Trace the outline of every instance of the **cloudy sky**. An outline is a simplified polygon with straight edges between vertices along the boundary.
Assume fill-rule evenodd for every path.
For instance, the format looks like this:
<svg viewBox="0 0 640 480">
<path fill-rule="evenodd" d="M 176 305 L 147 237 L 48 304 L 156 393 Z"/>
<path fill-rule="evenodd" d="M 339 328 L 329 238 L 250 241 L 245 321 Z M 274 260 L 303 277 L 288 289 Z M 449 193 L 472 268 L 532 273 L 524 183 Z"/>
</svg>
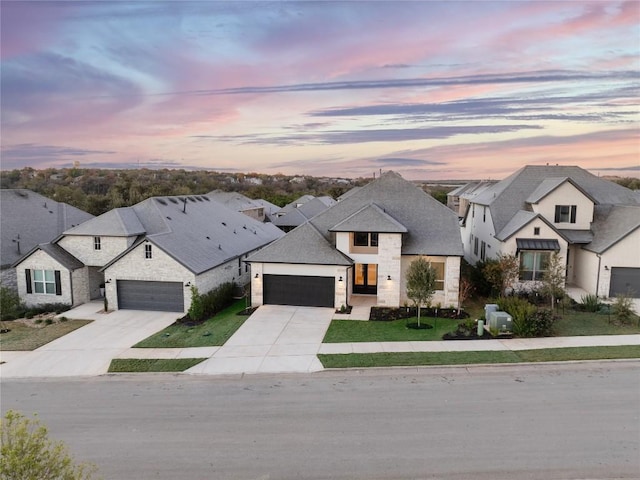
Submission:
<svg viewBox="0 0 640 480">
<path fill-rule="evenodd" d="M 1 1 L 1 169 L 67 167 L 77 160 L 84 167 L 206 168 L 211 170 L 338 176 L 370 176 L 373 171 L 393 169 L 412 179 L 502 178 L 525 164 L 579 165 L 597 174 L 640 175 L 640 5 L 639 1 L 472 1 L 236 2 L 122 1 L 101 2 Z"/>
</svg>

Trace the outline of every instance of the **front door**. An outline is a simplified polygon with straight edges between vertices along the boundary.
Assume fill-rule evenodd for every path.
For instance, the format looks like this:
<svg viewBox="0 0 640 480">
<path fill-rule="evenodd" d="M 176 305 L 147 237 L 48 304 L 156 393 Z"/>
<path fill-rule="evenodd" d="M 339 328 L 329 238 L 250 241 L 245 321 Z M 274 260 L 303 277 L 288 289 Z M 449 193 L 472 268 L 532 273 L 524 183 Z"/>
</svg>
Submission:
<svg viewBox="0 0 640 480">
<path fill-rule="evenodd" d="M 377 294 L 377 264 L 355 264 L 354 284 L 353 293 L 360 294 Z"/>
</svg>

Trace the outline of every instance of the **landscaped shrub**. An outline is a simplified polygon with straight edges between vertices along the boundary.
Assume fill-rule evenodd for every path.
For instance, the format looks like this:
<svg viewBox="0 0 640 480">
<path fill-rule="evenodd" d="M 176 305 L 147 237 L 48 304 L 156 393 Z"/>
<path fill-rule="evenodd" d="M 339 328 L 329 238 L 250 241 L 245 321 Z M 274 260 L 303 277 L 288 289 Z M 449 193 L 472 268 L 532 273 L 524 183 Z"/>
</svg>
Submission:
<svg viewBox="0 0 640 480">
<path fill-rule="evenodd" d="M 526 319 L 524 331 L 522 335 L 518 334 L 519 336 L 532 337 L 537 337 L 550 336 L 553 331 L 553 326 L 556 318 L 551 310 L 541 309 L 535 312 Z"/>
<path fill-rule="evenodd" d="M 191 320 L 197 321 L 203 319 L 204 315 L 204 304 L 203 299 L 198 290 L 196 286 L 191 286 L 191 302 L 190 307 L 188 311 L 188 315 Z"/>
<path fill-rule="evenodd" d="M 0 320 L 7 321 L 22 317 L 25 309 L 17 293 L 13 290 L 7 287 L 0 287 Z"/>
<path fill-rule="evenodd" d="M 581 307 L 584 311 L 593 312 L 597 312 L 600 307 L 600 303 L 597 295 L 589 294 L 581 296 L 581 303 L 580 301 Z"/>
<path fill-rule="evenodd" d="M 201 319 L 211 317 L 228 306 L 233 302 L 234 297 L 235 283 L 231 282 L 227 282 L 206 293 L 201 295 L 203 310 L 203 314 Z"/>
<path fill-rule="evenodd" d="M 500 310 L 508 313 L 512 316 L 513 324 L 512 329 L 514 334 L 521 336 L 525 336 L 529 329 L 528 326 L 528 318 L 536 312 L 537 307 L 528 302 L 526 299 L 514 296 L 498 299 L 497 301 Z"/>
<path fill-rule="evenodd" d="M 625 295 L 616 295 L 616 299 L 612 307 L 612 312 L 620 322 L 624 324 L 631 323 L 633 320 L 635 315 L 634 314 L 633 304 L 631 298 Z"/>
</svg>

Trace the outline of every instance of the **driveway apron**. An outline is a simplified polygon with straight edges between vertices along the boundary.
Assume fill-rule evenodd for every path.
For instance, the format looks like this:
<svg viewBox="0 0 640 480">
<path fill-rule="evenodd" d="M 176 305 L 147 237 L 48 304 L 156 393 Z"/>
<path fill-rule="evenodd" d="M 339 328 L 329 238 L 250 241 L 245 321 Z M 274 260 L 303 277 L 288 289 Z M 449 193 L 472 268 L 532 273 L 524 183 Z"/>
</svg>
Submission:
<svg viewBox="0 0 640 480">
<path fill-rule="evenodd" d="M 277 373 L 318 372 L 323 368 L 316 356 L 334 313 L 333 309 L 324 308 L 271 305 L 264 305 L 251 315 L 232 337 L 209 359 L 189 369 L 187 373 L 200 374 Z"/>
<path fill-rule="evenodd" d="M 101 302 L 92 302 L 64 313 L 65 317 L 93 320 L 93 322 L 24 355 L 8 356 L 6 363 L 0 366 L 0 374 L 2 378 L 21 377 L 57 377 L 101 375 L 107 372 L 111 359 L 140 341 L 173 323 L 179 314 L 172 312 L 157 312 L 126 310 L 119 310 L 105 314 L 101 312 Z"/>
</svg>

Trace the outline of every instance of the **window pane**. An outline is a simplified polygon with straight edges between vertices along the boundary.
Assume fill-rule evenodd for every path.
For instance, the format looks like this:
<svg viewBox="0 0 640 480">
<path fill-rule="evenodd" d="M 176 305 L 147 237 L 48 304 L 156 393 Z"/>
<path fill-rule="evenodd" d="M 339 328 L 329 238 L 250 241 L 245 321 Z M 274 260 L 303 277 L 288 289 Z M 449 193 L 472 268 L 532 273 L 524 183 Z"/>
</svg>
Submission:
<svg viewBox="0 0 640 480">
<path fill-rule="evenodd" d="M 41 282 L 44 280 L 43 271 L 41 270 L 34 270 L 34 281 Z"/>
<path fill-rule="evenodd" d="M 521 268 L 524 270 L 533 270 L 534 262 L 534 254 L 530 252 L 521 252 Z"/>
<path fill-rule="evenodd" d="M 55 284 L 51 283 L 46 283 L 45 285 L 47 294 L 55 294 Z"/>
<path fill-rule="evenodd" d="M 356 264 L 355 267 L 355 279 L 354 281 L 355 285 L 364 285 L 364 264 Z"/>
<path fill-rule="evenodd" d="M 50 270 L 46 270 L 44 271 L 45 277 L 45 281 L 50 282 L 55 282 L 54 271 Z"/>
<path fill-rule="evenodd" d="M 435 270 L 436 274 L 436 280 L 439 281 L 443 281 L 444 279 L 445 264 L 442 262 L 432 262 L 431 265 L 434 270 Z"/>
<path fill-rule="evenodd" d="M 357 246 L 368 246 L 368 233 L 358 232 L 357 231 L 354 235 L 354 245 Z"/>
<path fill-rule="evenodd" d="M 37 293 L 44 293 L 44 284 L 41 282 L 35 282 L 34 285 L 34 292 Z"/>
<path fill-rule="evenodd" d="M 370 245 L 373 246 L 378 246 L 378 233 L 371 233 L 370 236 Z"/>
<path fill-rule="evenodd" d="M 367 284 L 372 286 L 377 284 L 377 264 L 369 264 L 368 266 L 367 279 Z"/>
</svg>

